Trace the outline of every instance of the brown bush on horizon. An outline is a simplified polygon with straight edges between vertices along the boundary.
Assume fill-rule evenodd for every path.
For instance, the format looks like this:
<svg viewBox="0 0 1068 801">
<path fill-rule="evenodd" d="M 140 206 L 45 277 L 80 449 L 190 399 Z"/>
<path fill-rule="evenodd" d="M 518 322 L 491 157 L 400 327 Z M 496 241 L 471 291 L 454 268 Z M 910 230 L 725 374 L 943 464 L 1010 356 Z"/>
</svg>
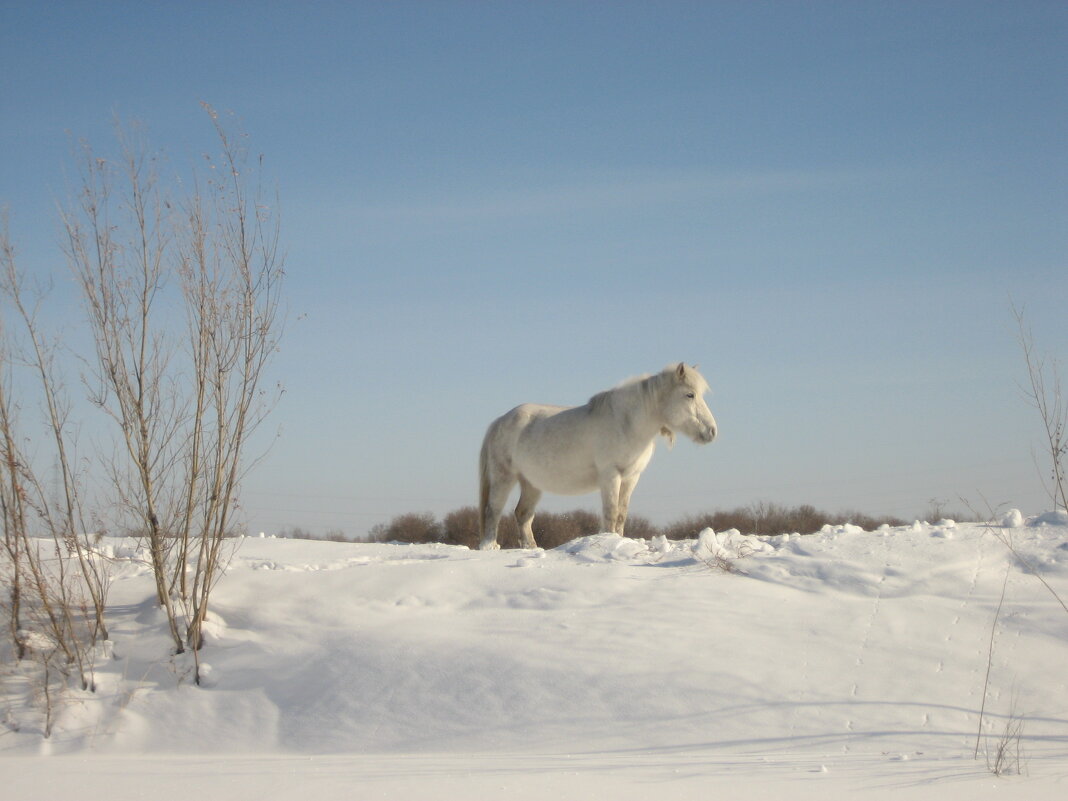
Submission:
<svg viewBox="0 0 1068 801">
<path fill-rule="evenodd" d="M 826 513 L 810 505 L 792 507 L 771 503 L 757 503 L 749 506 L 688 516 L 664 526 L 658 526 L 642 516 L 631 516 L 626 525 L 625 536 L 637 539 L 649 539 L 661 535 L 673 540 L 691 539 L 707 527 L 721 532 L 733 528 L 746 535 L 810 534 L 820 531 L 824 525 L 853 524 L 872 531 L 883 524 L 895 526 L 905 525 L 905 521 L 891 517 L 875 517 L 857 512 Z M 431 513 L 410 513 L 399 515 L 388 523 L 376 525 L 371 531 L 372 540 L 377 542 L 440 543 L 477 548 L 479 541 L 478 510 L 471 505 L 449 512 L 440 523 Z M 577 538 L 602 533 L 600 515 L 581 509 L 562 513 L 538 512 L 533 523 L 535 538 L 541 548 L 552 549 Z M 514 516 L 506 514 L 501 518 L 499 542 L 504 549 L 518 546 L 518 531 Z"/>
</svg>

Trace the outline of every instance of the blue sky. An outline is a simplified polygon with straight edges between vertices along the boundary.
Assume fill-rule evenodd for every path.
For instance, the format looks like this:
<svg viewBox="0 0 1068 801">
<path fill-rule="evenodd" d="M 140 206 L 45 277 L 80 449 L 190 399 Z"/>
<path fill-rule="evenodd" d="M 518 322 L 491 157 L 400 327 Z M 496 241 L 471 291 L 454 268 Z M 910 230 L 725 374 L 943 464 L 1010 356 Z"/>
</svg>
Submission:
<svg viewBox="0 0 1068 801">
<path fill-rule="evenodd" d="M 236 115 L 281 197 L 289 322 L 274 372 L 287 391 L 269 425 L 281 435 L 246 486 L 244 506 L 252 530 L 340 528 L 352 537 L 402 511 L 444 512 L 474 502 L 476 452 L 488 421 L 521 401 L 582 403 L 594 392 L 681 359 L 701 365 L 722 436 L 713 446 L 661 448 L 635 494 L 632 511 L 665 523 L 685 514 L 765 500 L 915 517 L 934 500 L 1009 503 L 1037 513 L 1047 504 L 1032 456 L 1041 431 L 1019 388 L 1025 377 L 1009 303 L 1024 307 L 1039 345 L 1053 357 L 1068 358 L 1068 147 L 1068 6 L 1061 2 L 692 2 L 56 3 L 4 1 L 0 6 L 0 191 L 25 270 L 58 276 L 58 314 L 68 315 L 54 208 L 67 192 L 72 136 L 113 148 L 112 117 L 140 120 L 177 167 L 214 147 L 200 100 Z M 593 496 L 545 501 L 549 509 L 598 508 Z"/>
</svg>

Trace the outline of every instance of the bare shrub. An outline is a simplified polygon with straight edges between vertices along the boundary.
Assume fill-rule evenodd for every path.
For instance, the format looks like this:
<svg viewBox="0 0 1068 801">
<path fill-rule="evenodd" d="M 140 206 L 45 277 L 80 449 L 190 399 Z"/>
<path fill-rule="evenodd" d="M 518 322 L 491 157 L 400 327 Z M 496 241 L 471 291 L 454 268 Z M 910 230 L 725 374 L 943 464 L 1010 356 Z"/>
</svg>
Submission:
<svg viewBox="0 0 1068 801">
<path fill-rule="evenodd" d="M 983 522 L 992 518 L 982 516 L 976 513 L 966 501 L 960 501 L 966 509 L 950 509 L 948 501 L 937 498 L 933 498 L 928 501 L 928 506 L 922 519 L 933 524 L 942 520 L 949 519 L 959 522 Z"/>
<path fill-rule="evenodd" d="M 309 540 L 339 542 L 352 542 L 342 530 L 334 528 L 328 530 L 322 534 L 317 534 L 311 531 L 298 526 L 280 528 L 277 537 L 284 539 Z"/>
<path fill-rule="evenodd" d="M 718 531 L 735 529 L 744 534 L 753 535 L 774 535 L 788 533 L 810 534 L 820 531 L 824 525 L 839 525 L 850 523 L 871 531 L 884 523 L 895 526 L 904 525 L 904 521 L 891 517 L 875 517 L 857 512 L 844 512 L 833 514 L 821 511 L 809 504 L 792 507 L 766 502 L 760 502 L 749 506 L 689 516 L 665 527 L 661 532 L 670 539 L 687 539 L 695 537 L 702 529 L 709 528 Z"/>
<path fill-rule="evenodd" d="M 625 536 L 629 538 L 650 540 L 660 534 L 660 529 L 647 518 L 639 515 L 629 515 L 625 525 Z"/>
<path fill-rule="evenodd" d="M 1048 361 L 1037 352 L 1031 331 L 1021 310 L 1014 306 L 1012 310 L 1017 323 L 1018 337 L 1028 374 L 1028 386 L 1023 390 L 1027 399 L 1039 413 L 1044 435 L 1043 450 L 1046 461 L 1044 484 L 1055 509 L 1068 509 L 1068 483 L 1064 461 L 1068 453 L 1068 404 L 1064 399 L 1057 362 Z M 1014 698 L 1001 732 L 993 738 L 993 747 L 986 751 L 987 768 L 996 776 L 1022 772 L 1021 742 L 1023 730 L 1023 720 L 1016 712 Z M 983 732 L 995 640 L 1012 566 L 1006 570 L 1000 597 L 993 618 L 986 659 L 986 668 L 978 723 L 974 757 L 978 759 Z M 1036 578 L 1068 614 L 1068 605 L 1028 559 L 1015 547 L 1011 532 L 989 525 L 987 529 L 1015 558 L 1018 564 L 1028 573 Z M 988 509 L 986 519 L 995 519 L 994 509 Z"/>
<path fill-rule="evenodd" d="M 661 532 L 668 540 L 682 540 L 695 538 L 699 532 L 707 528 L 712 528 L 716 530 L 725 530 L 736 526 L 723 525 L 722 513 L 708 513 L 688 515 L 662 528 Z"/>
<path fill-rule="evenodd" d="M 399 542 L 420 544 L 441 542 L 445 532 L 432 513 L 407 513 L 394 518 L 388 523 L 375 525 L 370 532 L 372 540 L 376 542 Z"/>
<path fill-rule="evenodd" d="M 90 400 L 113 421 L 114 449 L 94 461 L 76 457 L 76 426 L 57 365 L 58 341 L 39 329 L 36 313 L 46 294 L 19 273 L 5 215 L 0 230 L 0 524 L 0 609 L 7 634 L 0 656 L 36 666 L 37 694 L 44 712 L 43 734 L 49 736 L 62 691 L 74 680 L 85 690 L 94 690 L 95 647 L 108 637 L 105 616 L 109 580 L 107 560 L 97 546 L 103 527 L 141 532 L 147 540 L 159 604 L 164 608 L 176 654 L 192 648 L 200 682 L 199 651 L 210 594 L 227 563 L 223 545 L 236 529 L 239 485 L 250 463 L 244 458 L 248 438 L 270 409 L 276 393 L 264 390 L 264 370 L 277 345 L 282 258 L 278 255 L 278 227 L 267 202 L 251 183 L 246 153 L 208 108 L 221 148 L 221 159 L 208 162 L 209 179 L 184 197 L 168 197 L 158 184 L 155 163 L 136 135 L 119 129 L 119 157 L 112 162 L 83 145 L 74 198 L 62 215 L 65 256 L 83 298 L 93 353 L 84 359 L 92 374 L 85 381 Z M 97 509 L 118 510 L 105 521 L 88 510 L 85 487 L 92 467 L 105 476 Z M 40 412 L 43 425 L 25 426 L 24 405 Z M 43 482 L 41 465 L 51 462 L 52 478 Z M 12 388 L 16 371 L 24 381 Z"/>
<path fill-rule="evenodd" d="M 84 690 L 95 690 L 93 671 L 96 644 L 108 637 L 104 614 L 109 583 L 107 562 L 97 553 L 84 502 L 84 478 L 75 470 L 74 442 L 68 404 L 54 365 L 56 345 L 42 335 L 35 314 L 44 292 L 29 286 L 18 269 L 6 219 L 0 220 L 0 523 L 3 532 L 0 553 L 0 612 L 4 617 L 10 643 L 0 644 L 0 655 L 9 652 L 16 660 L 32 666 L 44 719 L 42 733 L 50 737 L 58 698 L 72 680 Z M 22 404 L 39 405 L 42 423 L 26 424 L 20 414 Z M 38 463 L 51 457 L 54 473 L 52 482 L 43 481 Z M 8 319 L 16 324 L 18 335 L 3 325 Z M 28 453 L 28 446 L 45 452 Z M 15 372 L 27 380 L 17 383 Z"/>
<path fill-rule="evenodd" d="M 733 553 L 729 554 L 717 549 L 713 551 L 700 548 L 695 551 L 695 559 L 703 564 L 710 570 L 726 573 L 744 573 L 737 565 L 737 560 L 746 558 L 753 555 L 754 549 L 747 544 L 742 544 Z"/>
<path fill-rule="evenodd" d="M 661 528 L 642 516 L 628 517 L 625 536 L 636 539 L 651 539 L 662 534 L 671 539 L 691 539 L 706 528 L 722 531 L 736 529 L 745 534 L 814 533 L 827 524 L 851 523 L 871 530 L 882 524 L 904 525 L 904 521 L 892 517 L 878 518 L 855 512 L 832 514 L 824 513 L 809 505 L 790 507 L 769 503 L 762 503 L 734 509 L 689 516 Z M 430 513 L 400 515 L 389 522 L 377 525 L 369 532 L 374 541 L 439 542 L 476 548 L 479 541 L 478 510 L 471 505 L 449 512 L 440 524 Z M 551 549 L 577 538 L 601 533 L 601 520 L 598 514 L 582 509 L 559 513 L 540 511 L 534 516 L 533 529 L 538 546 Z M 513 515 L 507 513 L 501 517 L 499 542 L 504 549 L 518 547 L 518 527 Z"/>
<path fill-rule="evenodd" d="M 832 525 L 840 525 L 849 524 L 858 526 L 867 531 L 873 531 L 884 525 L 895 527 L 907 525 L 905 520 L 891 516 L 874 516 L 858 511 L 844 511 L 832 516 L 828 522 Z M 953 519 L 961 521 L 967 519 L 964 515 L 958 513 Z"/>
<path fill-rule="evenodd" d="M 443 535 L 442 542 L 453 545 L 465 546 L 473 549 L 477 548 L 480 539 L 479 530 L 479 514 L 474 506 L 466 506 L 448 513 L 445 517 L 442 524 Z M 499 538 L 502 548 L 511 548 L 518 547 L 518 528 L 514 516 L 506 514 L 502 516 L 499 526 Z"/>
<path fill-rule="evenodd" d="M 1023 730 L 1023 719 L 1016 712 L 1015 693 L 1002 730 L 992 738 L 988 737 L 987 742 L 992 744 L 985 752 L 988 770 L 996 776 L 1022 773 L 1021 742 Z M 1006 570 L 998 603 L 995 609 L 988 645 L 986 669 L 978 722 L 974 757 L 978 759 L 983 736 L 983 727 L 989 690 L 991 668 L 993 663 L 994 647 L 999 621 L 1005 601 L 1008 582 L 1012 569 L 1011 564 Z"/>
<path fill-rule="evenodd" d="M 1028 386 L 1025 390 L 1026 397 L 1039 413 L 1044 433 L 1043 449 L 1046 462 L 1046 489 L 1055 508 L 1068 510 L 1068 472 L 1064 463 L 1068 455 L 1068 404 L 1062 390 L 1058 363 L 1047 359 L 1037 352 L 1030 329 L 1026 324 L 1023 312 L 1014 307 L 1013 311 L 1018 327 L 1018 338 L 1023 354 L 1028 373 Z"/>
<path fill-rule="evenodd" d="M 279 532 L 277 536 L 284 539 L 311 540 L 316 539 L 315 535 L 306 529 L 298 526 L 294 526 L 286 528 L 282 528 Z"/>
<path fill-rule="evenodd" d="M 479 542 L 479 517 L 478 510 L 473 506 L 466 506 L 448 513 L 442 522 L 443 536 L 442 541 L 447 544 L 464 546 L 475 549 Z M 502 520 L 502 531 L 505 521 Z"/>
<path fill-rule="evenodd" d="M 600 517 L 585 510 L 575 510 L 570 512 L 558 513 L 542 511 L 535 516 L 533 526 L 536 541 L 539 547 L 551 549 L 577 538 L 598 533 L 601 525 Z M 464 507 L 445 516 L 443 524 L 443 542 L 475 548 L 479 541 L 477 508 Z M 503 548 L 518 548 L 518 526 L 513 515 L 505 515 L 501 519 L 499 541 Z"/>
<path fill-rule="evenodd" d="M 533 526 L 536 541 L 540 547 L 548 549 L 555 548 L 575 539 L 600 533 L 602 520 L 600 516 L 586 510 L 575 510 L 562 513 L 541 512 L 534 517 Z"/>
<path fill-rule="evenodd" d="M 992 746 L 986 754 L 988 771 L 997 776 L 1012 775 L 1021 775 L 1024 771 L 1025 762 L 1022 753 L 1021 744 L 1024 727 L 1024 719 L 1015 713 L 1015 709 L 1011 709 L 1005 719 L 1003 728 L 993 740 Z"/>
<path fill-rule="evenodd" d="M 376 525 L 370 532 L 374 541 L 425 542 L 439 542 L 476 548 L 479 541 L 478 512 L 472 505 L 449 512 L 439 524 L 432 514 L 404 514 L 394 518 L 388 523 Z M 561 513 L 539 512 L 534 519 L 534 532 L 538 546 L 551 549 L 576 538 L 598 533 L 601 525 L 600 517 L 585 509 Z M 504 548 L 518 547 L 518 527 L 513 515 L 504 515 L 501 520 L 499 541 Z"/>
<path fill-rule="evenodd" d="M 264 389 L 265 368 L 277 347 L 282 260 L 278 250 L 278 223 L 255 183 L 257 171 L 248 164 L 247 153 L 221 124 L 217 114 L 207 106 L 222 152 L 218 160 L 208 159 L 208 180 L 193 180 L 190 196 L 170 198 L 159 183 L 155 159 L 137 135 L 119 129 L 120 156 L 112 162 L 83 145 L 80 182 L 73 204 L 63 215 L 68 263 L 82 293 L 95 353 L 92 400 L 113 421 L 119 448 L 106 466 L 120 518 L 115 525 L 145 532 L 158 600 L 165 613 L 176 652 L 200 650 L 210 594 L 225 563 L 223 544 L 235 527 L 240 483 L 250 465 L 245 456 L 247 440 L 271 409 L 276 393 Z"/>
</svg>

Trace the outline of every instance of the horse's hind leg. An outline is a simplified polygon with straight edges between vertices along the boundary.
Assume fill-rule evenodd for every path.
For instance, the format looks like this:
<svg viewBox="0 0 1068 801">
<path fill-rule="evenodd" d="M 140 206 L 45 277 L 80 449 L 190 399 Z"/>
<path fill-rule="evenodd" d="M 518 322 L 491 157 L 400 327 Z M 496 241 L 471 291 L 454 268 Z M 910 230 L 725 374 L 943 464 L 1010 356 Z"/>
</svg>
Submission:
<svg viewBox="0 0 1068 801">
<path fill-rule="evenodd" d="M 519 543 L 521 548 L 537 548 L 532 528 L 535 507 L 540 499 L 542 492 L 520 476 L 519 480 L 521 491 L 520 497 L 515 510 L 515 515 L 519 531 Z"/>
<path fill-rule="evenodd" d="M 479 546 L 480 550 L 495 550 L 500 548 L 497 540 L 498 534 L 499 521 L 510 494 L 515 484 L 515 477 L 497 475 L 489 480 L 488 492 L 481 510 L 483 535 Z"/>
</svg>

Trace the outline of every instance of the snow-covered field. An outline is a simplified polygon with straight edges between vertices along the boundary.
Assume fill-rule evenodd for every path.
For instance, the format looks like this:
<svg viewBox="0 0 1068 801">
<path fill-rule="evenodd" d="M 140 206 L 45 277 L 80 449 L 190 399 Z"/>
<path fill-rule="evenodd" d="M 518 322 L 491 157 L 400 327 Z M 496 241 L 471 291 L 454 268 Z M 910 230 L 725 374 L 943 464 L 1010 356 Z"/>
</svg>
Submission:
<svg viewBox="0 0 1068 801">
<path fill-rule="evenodd" d="M 707 531 L 687 542 L 629 540 L 601 534 L 552 551 L 479 552 L 453 547 L 243 539 L 214 595 L 205 687 L 193 686 L 188 656 L 172 659 L 146 567 L 132 557 L 117 560 L 110 599 L 113 657 L 100 662 L 96 694 L 69 694 L 52 738 L 43 741 L 34 710 L 7 699 L 0 737 L 0 786 L 10 799 L 406 799 L 957 798 L 1068 798 L 1068 613 L 1037 576 L 1068 600 L 1068 526 L 1064 516 L 1048 515 L 1009 526 L 942 523 L 868 532 L 843 526 L 810 536 L 749 538 Z M 993 776 L 987 763 L 1010 713 L 1022 721 L 1022 775 Z M 994 636 L 981 754 L 974 757 L 992 627 L 1007 572 L 1007 591 Z M 116 553 L 135 557 L 133 546 L 125 543 Z"/>
</svg>

